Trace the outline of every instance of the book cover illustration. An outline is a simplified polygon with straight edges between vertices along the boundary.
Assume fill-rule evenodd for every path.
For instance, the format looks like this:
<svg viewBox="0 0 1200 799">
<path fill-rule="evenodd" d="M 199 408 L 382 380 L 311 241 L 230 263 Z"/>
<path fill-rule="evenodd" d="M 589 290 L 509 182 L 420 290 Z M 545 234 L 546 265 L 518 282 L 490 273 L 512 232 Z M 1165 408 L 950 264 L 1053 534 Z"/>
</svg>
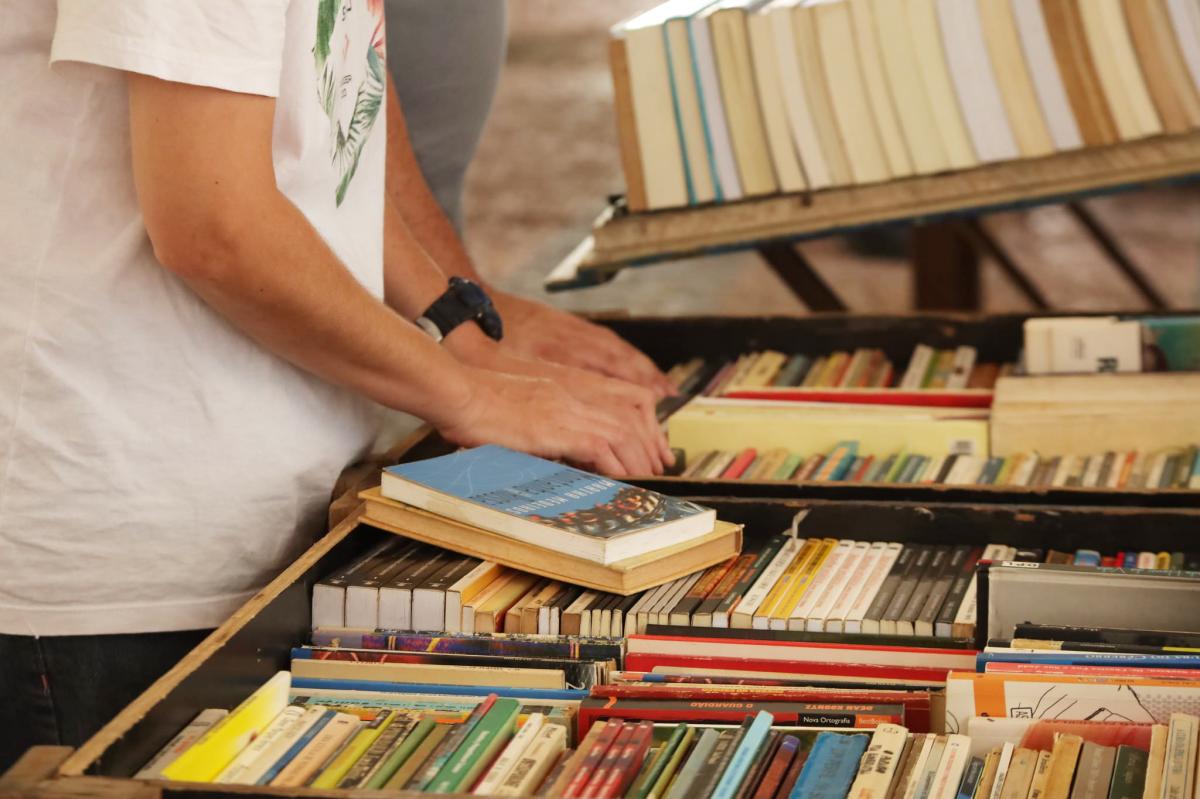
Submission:
<svg viewBox="0 0 1200 799">
<path fill-rule="evenodd" d="M 428 460 L 388 467 L 386 471 L 394 476 L 459 499 L 564 531 L 601 539 L 608 539 L 658 526 L 664 523 L 710 512 L 700 505 L 493 445 L 488 445 Z"/>
</svg>

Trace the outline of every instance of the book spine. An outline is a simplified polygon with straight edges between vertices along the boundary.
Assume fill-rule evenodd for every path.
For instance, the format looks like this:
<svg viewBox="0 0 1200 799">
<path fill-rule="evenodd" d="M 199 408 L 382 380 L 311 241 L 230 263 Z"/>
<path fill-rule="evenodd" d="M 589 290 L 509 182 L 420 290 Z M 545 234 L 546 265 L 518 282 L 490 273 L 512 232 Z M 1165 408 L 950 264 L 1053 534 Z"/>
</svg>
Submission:
<svg viewBox="0 0 1200 799">
<path fill-rule="evenodd" d="M 437 723 L 431 718 L 427 717 L 419 720 L 413 718 L 408 725 L 395 727 L 400 734 L 393 746 L 387 750 L 380 763 L 362 782 L 362 787 L 369 789 L 379 789 L 387 783 L 413 752 L 427 737 Z M 407 728 L 408 733 L 402 732 Z"/>
<path fill-rule="evenodd" d="M 622 724 L 616 737 L 606 751 L 578 795 L 582 799 L 599 799 L 600 791 L 634 733 L 635 725 L 631 723 Z"/>
<path fill-rule="evenodd" d="M 435 793 L 451 793 L 469 790 L 474 779 L 486 766 L 497 749 L 510 738 L 519 708 L 519 703 L 512 699 L 497 699 L 489 710 L 478 722 L 446 761 L 426 790 Z"/>
<path fill-rule="evenodd" d="M 759 712 L 748 725 L 731 758 L 727 767 L 721 775 L 712 794 L 712 799 L 733 799 L 734 796 L 750 768 L 751 763 L 768 734 L 773 721 L 772 714 L 765 712 Z"/>
<path fill-rule="evenodd" d="M 960 564 L 958 573 L 953 575 L 950 588 L 934 622 L 934 635 L 947 638 L 952 636 L 954 620 L 967 595 L 968 589 L 972 586 L 976 565 L 983 555 L 983 548 L 977 547 L 970 550 Z"/>
<path fill-rule="evenodd" d="M 491 693 L 470 714 L 467 719 L 454 727 L 428 757 L 426 767 L 413 775 L 405 789 L 410 790 L 423 790 L 434 780 L 450 758 L 474 728 L 488 712 L 498 699 L 497 694 Z"/>
<path fill-rule="evenodd" d="M 596 722 L 602 725 L 596 735 L 571 773 L 567 782 L 563 787 L 561 795 L 567 799 L 580 795 L 617 737 L 623 729 L 622 723 L 618 721 Z M 590 729 L 593 725 L 586 723 L 581 714 L 579 720 L 579 730 Z"/>
<path fill-rule="evenodd" d="M 908 570 L 917 553 L 916 548 L 909 546 L 904 546 L 900 551 L 890 570 L 868 608 L 864 614 L 862 622 L 862 629 L 864 633 L 875 634 L 880 632 L 881 622 L 897 590 L 904 575 Z"/>
</svg>

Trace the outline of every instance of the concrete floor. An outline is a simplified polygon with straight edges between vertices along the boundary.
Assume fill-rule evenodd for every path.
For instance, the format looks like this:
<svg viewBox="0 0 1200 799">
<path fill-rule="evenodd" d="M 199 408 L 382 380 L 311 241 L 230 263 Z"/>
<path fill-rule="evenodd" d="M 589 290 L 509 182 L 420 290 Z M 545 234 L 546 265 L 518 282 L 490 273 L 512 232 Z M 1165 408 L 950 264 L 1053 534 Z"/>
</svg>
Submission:
<svg viewBox="0 0 1200 799">
<path fill-rule="evenodd" d="M 613 0 L 596 4 L 558 0 L 510 0 L 510 35 L 508 61 L 491 119 L 468 178 L 466 231 L 469 246 L 481 269 L 500 285 L 543 297 L 562 307 L 581 310 L 624 309 L 637 314 L 732 313 L 801 313 L 805 309 L 753 254 L 725 255 L 627 271 L 607 286 L 545 297 L 540 280 L 584 235 L 607 195 L 622 191 L 605 46 L 607 29 L 616 21 L 652 4 L 652 0 Z M 996 214 L 986 220 L 1055 306 L 1065 309 L 1137 309 L 1143 304 L 1061 208 Z M 1094 200 L 1087 204 L 1113 231 L 1174 307 L 1200 307 L 1200 188 L 1154 190 Z M 903 311 L 912 308 L 911 273 L 902 260 L 858 258 L 838 239 L 804 244 L 804 251 L 855 312 Z M 983 283 L 984 307 L 989 310 L 1020 310 L 1029 306 L 994 264 L 986 264 Z"/>
</svg>

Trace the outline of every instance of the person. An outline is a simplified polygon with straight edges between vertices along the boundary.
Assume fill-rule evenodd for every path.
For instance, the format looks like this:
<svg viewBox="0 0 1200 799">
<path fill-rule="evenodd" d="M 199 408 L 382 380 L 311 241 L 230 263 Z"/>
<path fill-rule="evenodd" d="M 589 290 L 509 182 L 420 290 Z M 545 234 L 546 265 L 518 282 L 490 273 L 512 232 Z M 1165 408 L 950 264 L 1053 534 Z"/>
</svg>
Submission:
<svg viewBox="0 0 1200 799">
<path fill-rule="evenodd" d="M 672 459 L 652 414 L 665 380 L 642 355 L 581 321 L 532 302 L 497 295 L 494 308 L 473 282 L 454 228 L 421 215 L 435 208 L 416 167 L 386 68 L 383 0 L 121 0 L 5 3 L 0 40 L 0 74 L 9 90 L 10 113 L 0 132 L 5 181 L 0 204 L 0 513 L 0 769 L 33 743 L 78 744 L 302 551 L 318 531 L 335 476 L 373 441 L 380 405 L 416 414 L 458 444 L 497 443 L 619 475 L 659 471 Z"/>
</svg>

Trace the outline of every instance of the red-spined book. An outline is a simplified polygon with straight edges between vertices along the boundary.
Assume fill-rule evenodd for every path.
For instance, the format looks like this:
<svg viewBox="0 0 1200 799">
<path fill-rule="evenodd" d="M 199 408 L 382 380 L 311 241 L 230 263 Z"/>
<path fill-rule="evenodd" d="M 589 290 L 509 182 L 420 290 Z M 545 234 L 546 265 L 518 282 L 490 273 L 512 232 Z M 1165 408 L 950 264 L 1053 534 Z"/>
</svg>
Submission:
<svg viewBox="0 0 1200 799">
<path fill-rule="evenodd" d="M 607 772 L 596 796 L 600 799 L 610 799 L 624 795 L 625 791 L 642 768 L 648 750 L 653 737 L 653 722 L 646 721 L 636 725 L 612 766 Z"/>
<path fill-rule="evenodd" d="M 788 735 L 783 737 L 772 759 L 756 789 L 752 795 L 752 799 L 772 799 L 785 777 L 789 768 L 796 757 L 800 746 L 800 740 L 794 736 Z"/>
<path fill-rule="evenodd" d="M 903 705 L 907 728 L 914 732 L 929 732 L 931 696 L 928 691 L 897 691 L 852 689 L 846 690 L 793 687 L 687 684 L 672 684 L 650 685 L 604 685 L 592 687 L 591 697 L 633 700 L 675 701 L 680 700 L 825 703 L 880 705 Z"/>
<path fill-rule="evenodd" d="M 629 723 L 623 723 L 616 737 L 589 778 L 585 786 L 579 794 L 580 799 L 598 799 L 602 787 L 605 783 L 610 772 L 615 766 L 621 755 L 627 743 L 632 737 L 636 725 Z"/>
<path fill-rule="evenodd" d="M 790 765 L 778 790 L 775 795 L 775 799 L 789 799 L 800 774 L 806 763 L 810 749 L 802 747 L 796 751 L 798 752 Z"/>
<path fill-rule="evenodd" d="M 802 726 L 806 727 L 871 729 L 883 723 L 905 724 L 905 708 L 899 704 L 873 704 L 772 702 L 698 699 L 658 700 L 626 700 L 615 698 L 596 697 L 583 700 L 578 711 L 579 730 L 585 730 L 601 719 L 628 721 L 679 722 L 721 724 L 742 722 L 746 716 L 765 711 L 773 715 L 777 726 Z"/>
<path fill-rule="evenodd" d="M 570 778 L 562 794 L 564 798 L 579 796 L 598 767 L 622 729 L 622 723 L 616 721 L 605 726 L 597 736 L 590 749 L 581 761 L 574 774 Z M 593 719 L 584 725 L 580 719 L 578 729 L 581 737 L 590 729 L 592 721 L 597 719 Z"/>
<path fill-rule="evenodd" d="M 742 451 L 727 468 L 721 475 L 721 479 L 739 479 L 753 462 L 757 456 L 757 451 L 752 448 Z"/>
<path fill-rule="evenodd" d="M 835 662 L 818 662 L 746 659 L 738 658 L 649 654 L 627 654 L 625 665 L 627 670 L 653 672 L 663 668 L 688 670 L 692 673 L 701 674 L 709 672 L 734 676 L 752 676 L 756 673 L 787 678 L 798 674 L 829 682 L 849 682 L 884 685 L 901 684 L 908 686 L 938 687 L 944 684 L 948 670 L 944 668 L 926 668 L 855 664 Z"/>
<path fill-rule="evenodd" d="M 699 651 L 716 658 L 793 661 L 812 661 L 829 663 L 862 664 L 924 668 L 932 671 L 941 670 L 943 679 L 946 671 L 974 670 L 977 654 L 975 650 L 868 644 L 844 644 L 797 641 L 643 634 L 628 636 L 627 653 L 654 653 L 670 655 L 693 655 Z M 626 665 L 630 672 L 637 669 Z"/>
</svg>

